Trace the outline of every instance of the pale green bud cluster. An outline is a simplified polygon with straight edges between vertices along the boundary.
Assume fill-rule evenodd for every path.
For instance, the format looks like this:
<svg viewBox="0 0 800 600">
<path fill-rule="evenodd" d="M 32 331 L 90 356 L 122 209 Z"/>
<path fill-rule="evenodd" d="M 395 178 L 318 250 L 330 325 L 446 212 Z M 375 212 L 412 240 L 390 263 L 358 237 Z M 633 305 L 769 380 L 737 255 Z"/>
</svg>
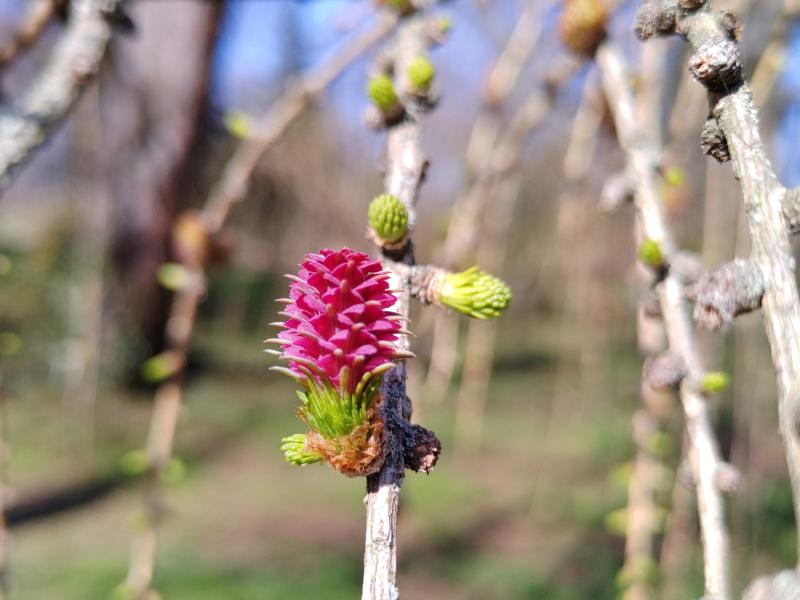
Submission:
<svg viewBox="0 0 800 600">
<path fill-rule="evenodd" d="M 427 57 L 421 56 L 412 60 L 408 66 L 407 71 L 407 76 L 414 92 L 421 93 L 426 93 L 429 89 L 433 81 L 435 74 L 435 68 Z"/>
<path fill-rule="evenodd" d="M 367 92 L 370 99 L 375 106 L 382 112 L 389 112 L 397 108 L 399 104 L 399 99 L 391 78 L 385 75 L 378 75 L 370 79 L 367 85 Z"/>
<path fill-rule="evenodd" d="M 480 270 L 476 266 L 459 273 L 451 273 L 444 276 L 438 291 L 438 299 L 441 304 L 454 310 L 477 319 L 487 319 L 499 317 L 509 305 L 512 297 L 511 291 L 503 281 Z"/>
<path fill-rule="evenodd" d="M 381 241 L 394 244 L 402 240 L 406 235 L 408 228 L 408 213 L 406 207 L 399 198 L 390 194 L 383 194 L 374 198 L 370 204 L 368 210 L 369 225 Z"/>
<path fill-rule="evenodd" d="M 323 457 L 318 454 L 309 451 L 305 449 L 306 434 L 295 434 L 282 439 L 281 449 L 284 454 L 287 461 L 293 464 L 300 466 L 315 463 L 321 461 Z"/>
</svg>

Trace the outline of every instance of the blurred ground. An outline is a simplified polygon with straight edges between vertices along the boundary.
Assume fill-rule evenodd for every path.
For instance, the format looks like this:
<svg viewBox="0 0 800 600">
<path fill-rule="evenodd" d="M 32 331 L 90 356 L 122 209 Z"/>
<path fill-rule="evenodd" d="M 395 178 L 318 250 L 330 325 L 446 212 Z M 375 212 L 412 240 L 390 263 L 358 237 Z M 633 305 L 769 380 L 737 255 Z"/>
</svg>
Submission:
<svg viewBox="0 0 800 600">
<path fill-rule="evenodd" d="M 608 515 L 626 504 L 620 466 L 631 456 L 628 426 L 638 387 L 638 356 L 615 350 L 609 375 L 617 399 L 611 404 L 588 402 L 552 413 L 556 333 L 541 324 L 506 324 L 491 391 L 481 452 L 455 457 L 452 452 L 453 398 L 434 405 L 422 399 L 423 420 L 442 436 L 446 451 L 432 476 L 407 476 L 400 519 L 400 582 L 406 599 L 540 598 L 545 599 L 614 598 L 623 540 L 609 532 Z M 205 323 L 196 345 L 197 366 L 186 390 L 186 410 L 179 430 L 178 453 L 189 465 L 187 479 L 169 490 L 173 513 L 163 527 L 155 587 L 170 600 L 301 598 L 350 598 L 358 596 L 363 539 L 363 480 L 347 480 L 322 467 L 295 468 L 285 463 L 278 449 L 280 437 L 299 429 L 291 386 L 267 370 L 267 357 L 261 353 L 261 332 L 231 336 L 230 322 Z M 15 530 L 11 546 L 12 589 L 16 599 L 104 599 L 125 574 L 129 530 L 136 522 L 138 496 L 135 484 L 85 508 Z M 7 407 L 12 458 L 9 477 L 16 489 L 30 489 L 70 479 L 70 473 L 108 469 L 124 452 L 141 444 L 148 415 L 148 394 L 134 398 L 121 390 L 103 389 L 97 405 L 94 449 L 87 448 L 80 416 L 44 392 L 25 392 Z M 699 554 L 695 548 L 685 598 L 701 593 Z M 757 569 L 775 563 L 776 554 L 763 547 Z M 749 550 L 740 546 L 738 560 L 753 561 Z"/>
</svg>

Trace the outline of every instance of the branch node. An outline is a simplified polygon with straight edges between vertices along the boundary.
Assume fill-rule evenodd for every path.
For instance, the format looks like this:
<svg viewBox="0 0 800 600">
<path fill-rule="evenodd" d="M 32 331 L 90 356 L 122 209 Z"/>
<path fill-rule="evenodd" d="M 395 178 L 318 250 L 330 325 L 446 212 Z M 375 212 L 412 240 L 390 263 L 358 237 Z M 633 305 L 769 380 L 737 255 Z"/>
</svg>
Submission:
<svg viewBox="0 0 800 600">
<path fill-rule="evenodd" d="M 763 295 L 766 287 L 761 273 L 757 266 L 749 261 L 738 259 L 723 265 L 714 271 L 705 274 L 688 290 L 689 298 L 695 301 L 694 318 L 699 325 L 714 330 L 725 328 L 731 325 L 735 317 L 760 308 Z"/>
<path fill-rule="evenodd" d="M 689 69 L 694 78 L 705 86 L 709 91 L 716 92 L 728 91 L 733 88 L 737 88 L 743 83 L 741 54 L 736 43 L 728 38 L 723 40 L 714 40 L 703 43 L 689 59 Z"/>
<path fill-rule="evenodd" d="M 679 354 L 670 351 L 666 351 L 656 355 L 648 357 L 644 363 L 642 372 L 645 382 L 653 389 L 657 391 L 665 391 L 677 389 L 681 382 L 688 374 L 688 370 L 685 361 Z"/>
</svg>

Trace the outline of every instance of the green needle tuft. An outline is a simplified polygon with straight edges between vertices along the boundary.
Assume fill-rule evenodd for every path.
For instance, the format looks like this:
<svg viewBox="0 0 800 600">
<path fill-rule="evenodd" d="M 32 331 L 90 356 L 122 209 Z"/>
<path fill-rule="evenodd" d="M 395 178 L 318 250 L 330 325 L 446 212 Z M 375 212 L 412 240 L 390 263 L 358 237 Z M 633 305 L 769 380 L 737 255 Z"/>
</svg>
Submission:
<svg viewBox="0 0 800 600">
<path fill-rule="evenodd" d="M 305 449 L 306 434 L 295 434 L 290 436 L 283 438 L 281 448 L 288 462 L 300 466 L 311 464 L 321 461 L 324 458 L 320 455 Z"/>
<path fill-rule="evenodd" d="M 438 292 L 439 301 L 443 305 L 463 314 L 479 319 L 487 319 L 499 317 L 509 305 L 512 297 L 511 291 L 503 281 L 480 270 L 476 266 L 459 273 L 451 273 L 445 276 Z"/>
</svg>

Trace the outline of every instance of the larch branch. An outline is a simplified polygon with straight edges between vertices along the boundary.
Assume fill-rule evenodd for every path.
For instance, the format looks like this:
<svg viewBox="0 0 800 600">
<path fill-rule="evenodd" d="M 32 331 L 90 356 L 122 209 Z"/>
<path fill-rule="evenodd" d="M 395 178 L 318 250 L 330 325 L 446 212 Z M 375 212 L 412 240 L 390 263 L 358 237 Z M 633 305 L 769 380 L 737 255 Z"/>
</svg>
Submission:
<svg viewBox="0 0 800 600">
<path fill-rule="evenodd" d="M 637 14 L 638 30 L 647 29 L 652 20 L 664 21 L 666 15 L 671 15 L 672 25 L 658 32 L 664 34 L 676 33 L 688 39 L 694 51 L 689 67 L 697 80 L 708 89 L 711 119 L 715 119 L 732 161 L 733 171 L 742 189 L 752 249 L 751 261 L 761 271 L 765 289 L 761 302 L 764 323 L 777 376 L 780 426 L 786 453 L 794 500 L 795 518 L 800 517 L 800 433 L 796 425 L 800 417 L 800 299 L 795 278 L 795 266 L 789 238 L 789 227 L 797 230 L 798 191 L 786 189 L 777 179 L 760 137 L 757 112 L 749 89 L 741 74 L 741 60 L 737 43 L 739 30 L 735 16 L 726 11 L 715 11 L 708 0 L 692 2 L 689 8 L 686 0 L 645 1 Z"/>
<path fill-rule="evenodd" d="M 72 0 L 70 7 L 70 18 L 65 32 L 53 49 L 47 62 L 41 72 L 16 102 L 0 107 L 0 190 L 7 187 L 15 174 L 45 142 L 68 113 L 86 86 L 98 72 L 112 34 L 112 25 L 108 17 L 117 4 L 117 0 L 101 3 L 96 0 Z"/>
<path fill-rule="evenodd" d="M 434 434 L 417 425 L 411 425 L 412 403 L 406 392 L 406 366 L 401 362 L 386 374 L 382 388 L 383 402 L 381 407 L 389 449 L 380 472 L 367 478 L 365 547 L 362 600 L 394 600 L 400 596 L 396 583 L 397 549 L 397 518 L 401 486 L 406 468 L 415 468 L 417 460 L 408 460 L 417 455 L 416 445 L 422 440 L 435 450 L 434 463 L 441 447 Z M 393 310 L 407 320 L 413 284 L 408 274 L 415 264 L 412 235 L 416 219 L 416 204 L 427 166 L 422 147 L 422 122 L 430 104 L 424 99 L 409 93 L 412 87 L 407 75 L 409 66 L 417 57 L 424 57 L 433 41 L 426 33 L 426 18 L 423 10 L 404 19 L 391 48 L 395 88 L 403 97 L 405 115 L 401 121 L 390 126 L 387 134 L 384 191 L 398 198 L 404 205 L 408 214 L 408 238 L 402 249 L 383 250 L 385 267 L 391 272 L 390 285 L 396 291 L 397 301 Z M 408 336 L 401 336 L 398 345 L 401 350 L 409 350 Z"/>
<path fill-rule="evenodd" d="M 706 595 L 713 600 L 727 600 L 731 599 L 729 558 L 730 550 L 722 495 L 717 482 L 717 474 L 722 463 L 718 443 L 714 435 L 707 398 L 699 391 L 697 383 L 705 374 L 696 348 L 682 278 L 668 269 L 656 289 L 671 351 L 680 356 L 686 365 L 688 374 L 681 383 L 679 392 L 684 412 L 689 446 L 688 453 L 696 490 L 702 534 Z M 635 98 L 629 82 L 624 59 L 616 48 L 607 42 L 597 51 L 597 62 L 622 146 L 634 181 L 634 199 L 642 237 L 658 243 L 668 261 L 677 251 L 663 211 L 657 179 L 658 150 L 637 123 Z"/>
</svg>

